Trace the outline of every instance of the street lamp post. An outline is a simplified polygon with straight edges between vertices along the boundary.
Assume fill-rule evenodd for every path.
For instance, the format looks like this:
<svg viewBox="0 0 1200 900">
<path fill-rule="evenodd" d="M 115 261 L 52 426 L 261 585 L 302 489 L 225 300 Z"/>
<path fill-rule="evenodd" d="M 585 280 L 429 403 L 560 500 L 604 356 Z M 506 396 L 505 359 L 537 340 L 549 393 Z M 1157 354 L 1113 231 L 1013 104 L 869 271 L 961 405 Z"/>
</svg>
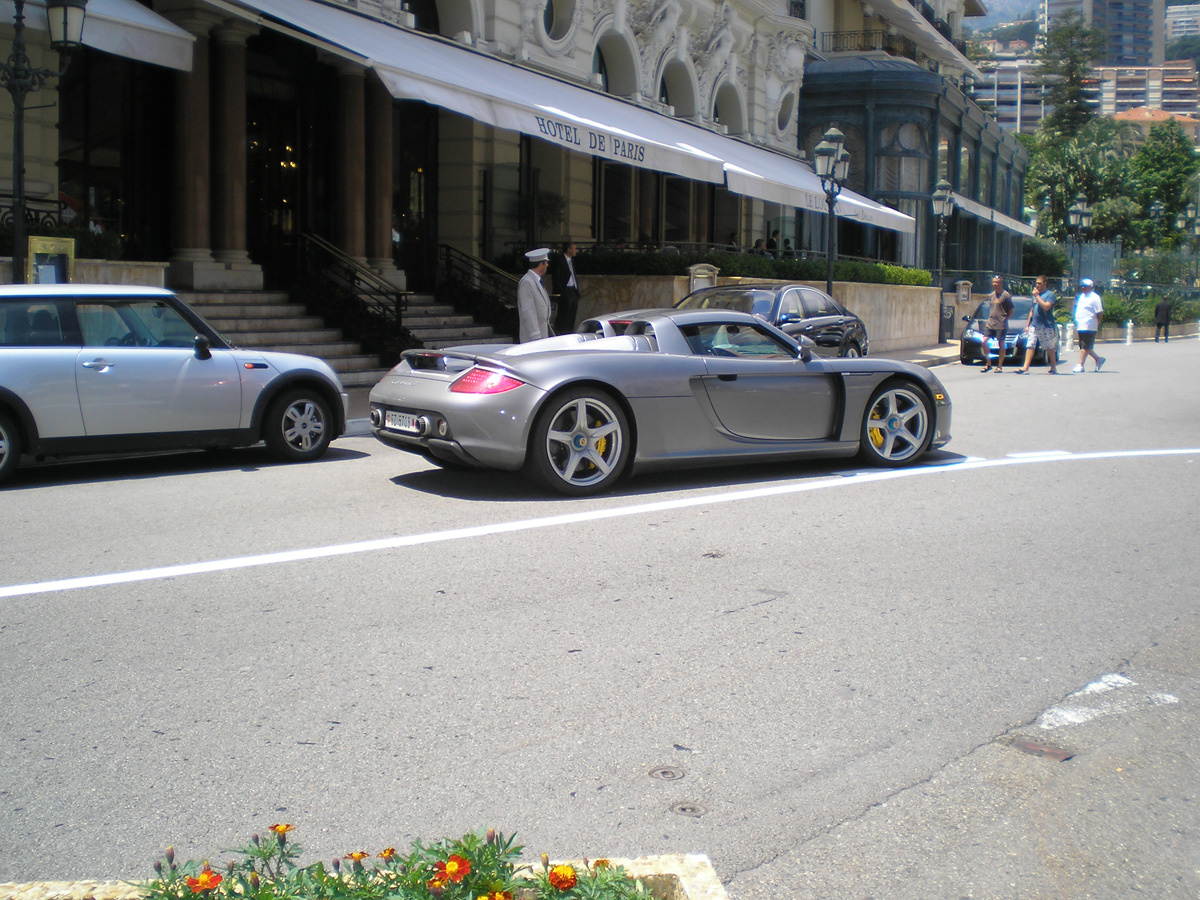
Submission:
<svg viewBox="0 0 1200 900">
<path fill-rule="evenodd" d="M 944 290 L 944 256 L 947 221 L 953 209 L 953 202 L 950 183 L 944 179 L 939 181 L 931 198 L 932 210 L 938 221 L 937 244 L 937 284 L 939 291 L 939 303 L 943 307 L 940 312 L 943 325 L 938 341 L 947 341 L 952 337 L 953 315 L 951 311 L 948 316 L 943 302 Z"/>
<path fill-rule="evenodd" d="M 814 167 L 819 178 L 827 199 L 827 269 L 826 292 L 832 296 L 834 262 L 836 257 L 837 232 L 835 216 L 836 199 L 848 174 L 849 155 L 844 146 L 844 135 L 838 128 L 832 127 L 825 132 L 822 140 L 814 150 Z"/>
<path fill-rule="evenodd" d="M 0 82 L 11 94 L 13 102 L 13 138 L 12 283 L 25 283 L 26 229 L 24 166 L 24 111 L 26 95 L 40 90 L 48 79 L 61 77 L 69 64 L 72 52 L 80 46 L 87 0 L 47 0 L 47 12 L 51 47 L 60 54 L 60 69 L 34 68 L 26 51 L 24 15 L 25 0 L 14 0 L 14 33 L 11 53 L 5 63 L 0 63 Z"/>
<path fill-rule="evenodd" d="M 1076 257 L 1075 274 L 1076 288 L 1081 277 L 1082 259 L 1082 244 L 1084 234 L 1090 229 L 1093 213 L 1085 195 L 1081 192 L 1075 198 L 1074 203 L 1067 209 L 1069 230 L 1073 230 L 1075 235 Z"/>
</svg>

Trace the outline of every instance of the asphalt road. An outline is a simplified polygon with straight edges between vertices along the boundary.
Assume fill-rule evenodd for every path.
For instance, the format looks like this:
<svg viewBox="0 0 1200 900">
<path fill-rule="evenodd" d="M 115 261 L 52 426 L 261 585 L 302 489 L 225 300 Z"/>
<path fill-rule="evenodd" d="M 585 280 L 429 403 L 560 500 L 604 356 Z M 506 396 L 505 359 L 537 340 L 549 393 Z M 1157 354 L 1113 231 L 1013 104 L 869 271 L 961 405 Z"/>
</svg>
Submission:
<svg viewBox="0 0 1200 900">
<path fill-rule="evenodd" d="M 1194 744 L 1200 687 L 1200 617 L 1196 606 L 1200 341 L 1106 347 L 1105 372 L 1078 376 L 987 374 L 953 365 L 937 369 L 955 402 L 954 441 L 926 468 L 884 475 L 834 463 L 714 470 L 631 480 L 617 494 L 582 501 L 541 496 L 514 475 L 442 472 L 366 438 L 342 439 L 319 464 L 274 466 L 258 451 L 52 466 L 22 471 L 0 501 L 0 880 L 145 877 L 167 843 L 182 857 L 216 860 L 274 821 L 293 822 L 308 860 L 490 827 L 517 832 L 530 858 L 706 852 L 735 900 L 787 897 L 1189 897 L 1200 894 L 1200 769 Z"/>
</svg>

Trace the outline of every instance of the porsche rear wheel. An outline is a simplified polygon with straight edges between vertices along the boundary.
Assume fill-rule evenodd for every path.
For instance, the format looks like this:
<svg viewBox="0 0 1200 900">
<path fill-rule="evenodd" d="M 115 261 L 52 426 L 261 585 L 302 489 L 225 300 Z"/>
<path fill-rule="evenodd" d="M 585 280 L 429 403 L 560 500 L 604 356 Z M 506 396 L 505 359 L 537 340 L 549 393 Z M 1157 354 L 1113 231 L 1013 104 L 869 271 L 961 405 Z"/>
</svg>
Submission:
<svg viewBox="0 0 1200 900">
<path fill-rule="evenodd" d="M 592 388 L 575 388 L 551 398 L 536 419 L 531 434 L 525 469 L 529 477 L 550 490 L 576 496 L 596 494 L 611 488 L 623 471 L 629 452 L 630 437 L 628 421 L 622 408 L 608 392 Z"/>
<path fill-rule="evenodd" d="M 860 441 L 860 452 L 865 461 L 873 465 L 885 467 L 897 467 L 911 463 L 922 455 L 930 443 L 933 419 L 929 401 L 918 387 L 910 382 L 892 380 L 878 388 L 871 398 L 863 419 Z"/>
</svg>

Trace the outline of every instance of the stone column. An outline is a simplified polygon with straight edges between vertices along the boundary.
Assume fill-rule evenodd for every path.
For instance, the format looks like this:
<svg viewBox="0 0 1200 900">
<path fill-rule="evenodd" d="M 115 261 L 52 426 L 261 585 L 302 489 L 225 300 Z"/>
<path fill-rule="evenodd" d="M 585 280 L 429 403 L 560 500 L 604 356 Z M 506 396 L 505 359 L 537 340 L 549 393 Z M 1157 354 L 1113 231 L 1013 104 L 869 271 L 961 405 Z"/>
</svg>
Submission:
<svg viewBox="0 0 1200 900">
<path fill-rule="evenodd" d="M 213 256 L 226 270 L 223 286 L 229 289 L 260 290 L 264 284 L 261 267 L 251 263 L 247 250 L 247 208 L 246 73 L 246 39 L 258 31 L 252 25 L 229 19 L 214 34 L 213 59 L 214 67 L 214 93 L 212 98 L 213 126 Z"/>
<path fill-rule="evenodd" d="M 197 15 L 175 21 L 195 35 L 192 71 L 176 73 L 176 99 L 174 188 L 176 196 L 172 225 L 172 251 L 167 274 L 168 283 L 172 286 L 188 289 L 200 287 L 206 279 L 206 274 L 218 267 L 211 254 L 210 221 L 209 37 L 208 32 L 211 22 Z"/>
<path fill-rule="evenodd" d="M 394 192 L 393 175 L 394 158 L 393 129 L 394 104 L 392 96 L 376 75 L 368 75 L 366 81 L 366 247 L 368 265 L 400 288 L 405 288 L 405 273 L 395 267 L 392 252 L 393 199 Z"/>
<path fill-rule="evenodd" d="M 365 156 L 365 69 L 347 62 L 339 62 L 338 67 L 338 108 L 337 132 L 338 154 L 333 241 L 345 254 L 366 265 Z"/>
</svg>

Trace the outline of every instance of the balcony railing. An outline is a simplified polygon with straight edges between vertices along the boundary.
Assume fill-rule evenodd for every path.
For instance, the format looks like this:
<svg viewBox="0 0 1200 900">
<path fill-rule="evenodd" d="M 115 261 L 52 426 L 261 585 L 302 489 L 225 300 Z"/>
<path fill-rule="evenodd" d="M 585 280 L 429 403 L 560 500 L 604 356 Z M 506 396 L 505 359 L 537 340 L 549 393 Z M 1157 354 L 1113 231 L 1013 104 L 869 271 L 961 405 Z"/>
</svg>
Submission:
<svg viewBox="0 0 1200 900">
<path fill-rule="evenodd" d="M 915 43 L 903 36 L 890 34 L 883 29 L 875 30 L 826 33 L 822 36 L 822 51 L 827 52 L 854 52 L 861 53 L 875 51 L 882 51 L 894 56 L 901 57 L 921 62 Z"/>
</svg>

